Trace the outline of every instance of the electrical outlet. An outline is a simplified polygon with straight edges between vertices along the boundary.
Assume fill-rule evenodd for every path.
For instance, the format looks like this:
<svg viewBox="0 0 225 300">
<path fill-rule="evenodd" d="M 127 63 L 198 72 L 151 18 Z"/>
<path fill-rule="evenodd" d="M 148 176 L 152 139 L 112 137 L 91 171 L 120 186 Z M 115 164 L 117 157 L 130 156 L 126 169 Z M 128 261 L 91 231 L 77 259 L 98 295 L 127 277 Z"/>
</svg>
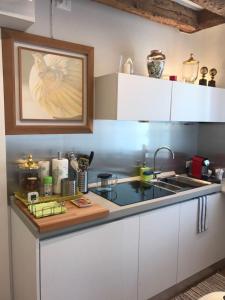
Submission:
<svg viewBox="0 0 225 300">
<path fill-rule="evenodd" d="M 55 4 L 56 8 L 68 11 L 71 11 L 71 0 L 55 0 Z"/>
<path fill-rule="evenodd" d="M 191 164 L 191 161 L 186 161 L 185 164 L 186 168 L 189 168 Z"/>
<path fill-rule="evenodd" d="M 151 157 L 151 156 L 150 152 L 146 152 L 145 155 L 145 157 L 146 159 Z"/>
</svg>

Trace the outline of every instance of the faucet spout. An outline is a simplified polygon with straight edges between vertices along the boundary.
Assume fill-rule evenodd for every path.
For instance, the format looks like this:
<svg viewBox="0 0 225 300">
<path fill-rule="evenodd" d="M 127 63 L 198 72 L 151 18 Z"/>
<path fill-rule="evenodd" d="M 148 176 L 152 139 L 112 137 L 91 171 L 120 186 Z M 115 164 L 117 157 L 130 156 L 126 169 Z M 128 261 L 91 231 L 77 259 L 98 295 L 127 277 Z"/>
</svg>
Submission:
<svg viewBox="0 0 225 300">
<path fill-rule="evenodd" d="M 155 152 L 154 153 L 153 168 L 153 172 L 157 171 L 156 170 L 156 158 L 159 151 L 164 149 L 169 151 L 171 154 L 173 159 L 175 158 L 175 154 L 169 147 L 165 146 L 157 148 Z"/>
</svg>

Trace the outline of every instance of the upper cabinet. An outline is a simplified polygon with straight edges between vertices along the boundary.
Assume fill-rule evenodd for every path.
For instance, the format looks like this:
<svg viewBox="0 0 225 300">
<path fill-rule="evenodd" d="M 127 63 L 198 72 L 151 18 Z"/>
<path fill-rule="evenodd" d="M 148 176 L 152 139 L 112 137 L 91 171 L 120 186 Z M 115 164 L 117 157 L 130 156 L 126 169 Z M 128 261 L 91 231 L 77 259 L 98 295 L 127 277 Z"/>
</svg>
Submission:
<svg viewBox="0 0 225 300">
<path fill-rule="evenodd" d="M 163 80 L 151 79 L 147 77 L 119 73 L 117 74 L 112 74 L 99 77 L 95 79 L 95 118 L 98 119 L 123 120 L 140 120 L 163 121 L 170 121 L 170 110 L 172 82 Z"/>
<path fill-rule="evenodd" d="M 4 1 L 0 1 L 0 27 L 5 27 L 13 29 L 20 30 L 24 31 L 25 30 L 35 22 L 35 0 L 12 0 L 10 1 L 6 0 L 2 0 Z"/>
<path fill-rule="evenodd" d="M 215 88 L 184 83 L 178 82 L 173 82 L 172 94 L 171 113 L 171 121 L 181 121 L 204 122 L 225 122 L 225 90 L 220 88 Z"/>
<path fill-rule="evenodd" d="M 156 79 L 147 77 L 120 73 L 102 76 L 95 79 L 95 119 L 123 120 L 137 120 L 160 121 L 203 122 L 225 122 L 225 89 L 215 88 L 165 80 Z"/>
</svg>

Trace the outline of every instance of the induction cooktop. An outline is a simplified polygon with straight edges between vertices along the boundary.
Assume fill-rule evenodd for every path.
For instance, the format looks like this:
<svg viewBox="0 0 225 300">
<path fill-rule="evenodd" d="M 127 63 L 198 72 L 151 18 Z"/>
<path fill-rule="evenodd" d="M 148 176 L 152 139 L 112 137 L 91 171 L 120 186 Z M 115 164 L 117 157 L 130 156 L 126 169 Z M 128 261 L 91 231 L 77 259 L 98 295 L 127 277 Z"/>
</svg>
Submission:
<svg viewBox="0 0 225 300">
<path fill-rule="evenodd" d="M 131 182 L 120 183 L 115 186 L 111 191 L 100 191 L 96 188 L 93 188 L 89 190 L 108 200 L 120 206 L 123 206 L 154 199 L 174 194 L 173 192 L 169 191 L 153 185 L 152 184 L 139 181 L 129 181 Z"/>
</svg>

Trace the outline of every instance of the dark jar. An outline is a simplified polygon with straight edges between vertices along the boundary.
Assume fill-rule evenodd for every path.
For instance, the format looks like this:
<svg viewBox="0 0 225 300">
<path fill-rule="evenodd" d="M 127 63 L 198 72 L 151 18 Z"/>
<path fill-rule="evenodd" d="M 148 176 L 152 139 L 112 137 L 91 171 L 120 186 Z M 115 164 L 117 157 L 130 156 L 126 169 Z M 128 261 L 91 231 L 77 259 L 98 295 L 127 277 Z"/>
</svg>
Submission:
<svg viewBox="0 0 225 300">
<path fill-rule="evenodd" d="M 32 156 L 33 155 L 29 155 L 27 160 L 26 160 L 22 163 L 19 164 L 19 191 L 25 196 L 30 192 L 39 192 L 39 167 L 37 163 L 33 161 Z"/>
</svg>

